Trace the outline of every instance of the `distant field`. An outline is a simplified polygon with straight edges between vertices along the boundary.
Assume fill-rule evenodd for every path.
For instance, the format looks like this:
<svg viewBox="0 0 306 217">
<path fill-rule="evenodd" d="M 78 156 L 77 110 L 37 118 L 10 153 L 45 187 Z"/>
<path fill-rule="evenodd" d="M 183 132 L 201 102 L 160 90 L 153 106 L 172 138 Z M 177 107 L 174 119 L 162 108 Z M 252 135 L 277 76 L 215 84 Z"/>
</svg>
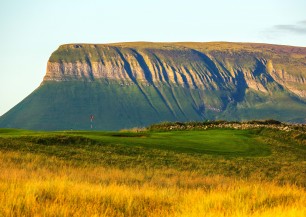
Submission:
<svg viewBox="0 0 306 217">
<path fill-rule="evenodd" d="M 245 130 L 219 129 L 180 131 L 109 132 L 81 131 L 42 132 L 18 130 L 0 129 L 0 216 L 306 216 L 306 210 L 306 160 L 306 133 L 295 131 L 289 132 L 266 128 Z"/>
</svg>

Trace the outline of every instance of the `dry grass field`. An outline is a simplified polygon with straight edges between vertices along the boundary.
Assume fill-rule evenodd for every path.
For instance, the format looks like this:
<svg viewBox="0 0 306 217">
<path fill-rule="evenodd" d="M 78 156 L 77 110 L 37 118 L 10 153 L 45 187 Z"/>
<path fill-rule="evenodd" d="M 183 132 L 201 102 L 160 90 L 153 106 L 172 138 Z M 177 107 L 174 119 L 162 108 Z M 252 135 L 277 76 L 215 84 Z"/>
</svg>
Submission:
<svg viewBox="0 0 306 217">
<path fill-rule="evenodd" d="M 118 133 L 94 133 L 90 132 L 68 133 L 61 132 L 53 133 L 13 131 L 2 130 L 0 136 L 0 216 L 142 216 L 264 216 L 306 216 L 305 167 L 305 146 L 297 141 L 279 143 L 275 139 L 272 145 L 270 140 L 277 134 L 273 131 L 250 136 L 249 148 L 253 145 L 252 139 L 263 142 L 264 155 L 259 154 L 258 150 L 249 156 L 241 153 L 244 149 L 237 149 L 240 153 L 220 153 L 220 148 L 213 149 L 213 143 L 209 139 L 209 135 L 219 135 L 228 142 L 231 138 L 236 143 L 242 143 L 249 134 L 249 131 L 231 131 L 223 129 L 199 132 L 170 132 Z M 163 143 L 165 135 L 171 138 L 172 143 L 177 145 L 174 149 L 170 148 L 171 144 Z M 210 150 L 200 147 L 201 140 Z M 189 139 L 189 143 L 181 139 Z M 157 147 L 157 143 L 164 144 Z M 247 153 L 253 149 L 246 149 Z"/>
</svg>

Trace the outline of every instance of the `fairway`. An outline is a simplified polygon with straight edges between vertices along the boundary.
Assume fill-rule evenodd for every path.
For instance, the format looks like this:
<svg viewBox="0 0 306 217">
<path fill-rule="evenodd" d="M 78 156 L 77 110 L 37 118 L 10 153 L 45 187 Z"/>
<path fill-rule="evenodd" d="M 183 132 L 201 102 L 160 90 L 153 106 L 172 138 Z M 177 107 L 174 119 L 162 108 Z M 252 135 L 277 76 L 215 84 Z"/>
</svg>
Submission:
<svg viewBox="0 0 306 217">
<path fill-rule="evenodd" d="M 266 156 L 271 152 L 268 144 L 264 143 L 262 137 L 258 135 L 257 136 L 252 132 L 248 130 L 220 129 L 210 129 L 212 130 L 200 131 L 181 131 L 159 132 L 142 132 L 138 133 L 128 132 L 103 132 L 77 131 L 49 132 L 51 133 L 11 130 L 4 130 L 0 131 L 0 135 L 9 137 L 11 136 L 16 137 L 20 136 L 22 140 L 29 141 L 39 144 L 44 144 L 55 145 L 60 143 L 64 143 L 67 145 L 87 145 L 87 143 L 98 145 L 121 145 L 131 147 L 136 146 L 151 149 L 171 150 L 184 153 L 188 152 L 193 153 L 217 155 L 238 156 Z"/>
<path fill-rule="evenodd" d="M 143 133 L 119 133 L 107 134 L 103 136 L 93 136 L 90 138 L 94 138 L 102 142 L 109 141 L 117 144 L 134 145 L 138 145 L 151 148 L 173 150 L 179 152 L 185 152 L 202 153 L 218 155 L 245 156 L 261 156 L 269 154 L 269 149 L 268 145 L 264 143 L 259 136 L 254 136 L 249 130 L 215 129 L 216 130 L 198 131 L 182 131 Z M 110 138 L 106 137 L 110 136 Z"/>
<path fill-rule="evenodd" d="M 265 155 L 269 153 L 269 149 L 268 145 L 262 142 L 259 137 L 255 137 L 252 133 L 246 130 L 245 131 L 233 130 L 229 129 L 225 130 L 215 129 L 217 130 L 199 131 L 185 131 L 171 132 L 157 133 L 152 136 L 151 140 L 155 140 L 156 144 L 160 144 L 163 146 L 174 149 L 184 151 L 191 151 L 201 153 L 205 153 L 225 155 L 233 155 L 256 156 Z"/>
</svg>

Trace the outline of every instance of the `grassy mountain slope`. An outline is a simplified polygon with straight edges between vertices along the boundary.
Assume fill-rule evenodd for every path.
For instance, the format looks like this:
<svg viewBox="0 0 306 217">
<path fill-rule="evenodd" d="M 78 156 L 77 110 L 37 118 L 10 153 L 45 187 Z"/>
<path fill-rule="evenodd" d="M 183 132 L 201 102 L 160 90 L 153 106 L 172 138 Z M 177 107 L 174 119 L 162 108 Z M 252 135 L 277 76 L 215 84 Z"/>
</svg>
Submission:
<svg viewBox="0 0 306 217">
<path fill-rule="evenodd" d="M 222 102 L 222 97 L 213 92 L 209 93 L 201 90 L 192 90 L 179 87 L 164 87 L 157 89 L 153 87 L 120 86 L 120 84 L 111 84 L 104 82 L 94 82 L 88 83 L 73 81 L 75 82 L 50 82 L 45 84 L 36 90 L 28 97 L 1 118 L 1 125 L 8 127 L 17 127 L 29 129 L 54 130 L 75 129 L 90 129 L 90 115 L 94 114 L 93 128 L 98 129 L 115 130 L 124 128 L 141 127 L 154 123 L 164 121 L 198 121 L 218 119 L 240 120 L 257 119 L 266 119 L 271 118 L 284 121 L 293 120 L 301 120 L 306 112 L 305 106 L 298 100 L 294 100 L 284 93 L 282 97 L 263 99 L 252 96 L 251 92 L 245 97 L 250 99 L 236 106 L 233 104 L 228 104 L 224 111 L 210 109 L 206 109 L 203 105 L 207 95 L 217 102 Z"/>
</svg>

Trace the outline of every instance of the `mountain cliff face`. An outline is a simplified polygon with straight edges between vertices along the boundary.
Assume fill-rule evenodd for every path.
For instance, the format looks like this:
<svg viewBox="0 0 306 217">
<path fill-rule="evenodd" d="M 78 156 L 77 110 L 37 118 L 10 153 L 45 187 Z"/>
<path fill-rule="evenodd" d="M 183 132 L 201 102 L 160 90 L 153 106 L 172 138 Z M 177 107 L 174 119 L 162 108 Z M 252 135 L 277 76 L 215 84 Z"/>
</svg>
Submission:
<svg viewBox="0 0 306 217">
<path fill-rule="evenodd" d="M 47 64 L 47 71 L 41 86 L 27 98 L 1 118 L 0 126 L 50 129 L 64 129 L 71 128 L 84 129 L 88 128 L 88 118 L 90 114 L 96 114 L 95 129 L 118 129 L 126 127 L 141 126 L 160 121 L 186 121 L 212 119 L 240 120 L 273 118 L 283 121 L 304 122 L 306 117 L 306 48 L 261 44 L 231 43 L 216 43 L 129 43 L 96 45 L 92 44 L 69 44 L 60 46 L 51 56 Z M 41 118 L 34 118 L 37 122 L 29 121 L 24 116 L 34 117 L 29 110 L 31 106 Z M 29 122 L 22 125 L 19 119 Z"/>
<path fill-rule="evenodd" d="M 169 85 L 177 85 L 182 87 L 195 88 L 201 88 L 211 90 L 235 90 L 239 82 L 246 82 L 246 88 L 266 93 L 269 92 L 268 84 L 274 82 L 278 84 L 300 97 L 306 99 L 306 48 L 301 48 L 281 46 L 258 44 L 220 43 L 170 43 L 166 44 L 152 43 L 125 43 L 127 44 L 95 45 L 82 45 L 74 44 L 60 46 L 60 48 L 52 54 L 48 63 L 46 75 L 43 81 L 70 81 L 74 80 L 91 81 L 102 79 L 115 80 L 124 84 L 139 83 L 139 82 L 150 85 L 157 85 L 163 83 Z"/>
</svg>

